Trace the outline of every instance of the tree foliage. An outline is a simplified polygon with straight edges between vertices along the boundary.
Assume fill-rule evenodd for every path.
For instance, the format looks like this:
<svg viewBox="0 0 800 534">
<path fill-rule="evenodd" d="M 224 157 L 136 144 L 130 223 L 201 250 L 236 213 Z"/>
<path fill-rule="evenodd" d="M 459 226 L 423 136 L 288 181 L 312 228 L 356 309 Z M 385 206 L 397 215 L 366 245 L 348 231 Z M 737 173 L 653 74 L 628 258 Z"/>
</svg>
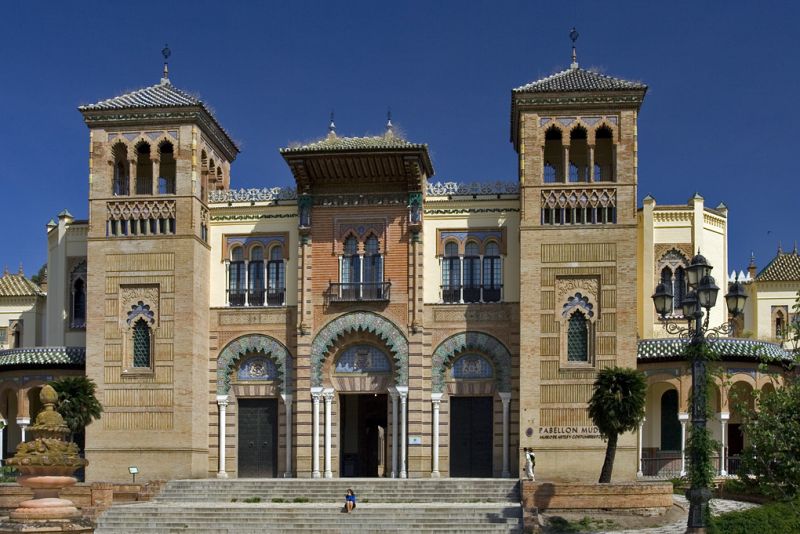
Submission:
<svg viewBox="0 0 800 534">
<path fill-rule="evenodd" d="M 40 268 L 37 273 L 31 277 L 31 281 L 40 286 L 47 278 L 47 265 L 45 262 Z"/>
<path fill-rule="evenodd" d="M 599 430 L 602 436 L 608 440 L 606 454 L 599 481 L 601 483 L 610 483 L 619 434 L 635 430 L 645 416 L 646 392 L 647 386 L 644 374 L 634 369 L 627 368 L 611 367 L 600 371 L 594 384 L 594 391 L 589 403 L 589 415 Z"/>
<path fill-rule="evenodd" d="M 82 434 L 84 429 L 94 420 L 99 419 L 103 410 L 102 406 L 95 396 L 96 386 L 92 380 L 84 376 L 68 376 L 57 379 L 50 384 L 58 392 L 58 401 L 56 409 L 63 417 L 72 434 L 71 440 L 77 434 Z"/>
</svg>

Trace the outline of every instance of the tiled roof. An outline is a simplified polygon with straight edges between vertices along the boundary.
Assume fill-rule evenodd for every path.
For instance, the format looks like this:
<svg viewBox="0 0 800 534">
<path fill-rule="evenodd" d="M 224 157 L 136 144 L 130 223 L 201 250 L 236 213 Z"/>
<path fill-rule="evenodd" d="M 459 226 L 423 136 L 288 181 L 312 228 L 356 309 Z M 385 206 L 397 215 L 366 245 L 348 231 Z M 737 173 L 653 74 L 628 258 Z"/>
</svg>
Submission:
<svg viewBox="0 0 800 534">
<path fill-rule="evenodd" d="M 36 296 L 45 296 L 46 294 L 39 286 L 30 280 L 23 274 L 11 274 L 7 272 L 0 277 L 0 297 L 13 297 Z"/>
<path fill-rule="evenodd" d="M 777 256 L 763 269 L 759 272 L 755 279 L 757 281 L 800 281 L 800 256 L 796 251 L 789 253 L 779 252 Z"/>
<path fill-rule="evenodd" d="M 640 82 L 630 81 L 601 74 L 593 71 L 580 68 L 571 68 L 516 88 L 512 91 L 519 93 L 552 92 L 577 92 L 600 91 L 646 90 L 647 86 Z"/>
<path fill-rule="evenodd" d="M 342 137 L 330 135 L 323 139 L 303 145 L 297 146 L 292 146 L 280 149 L 281 154 L 300 152 L 346 151 L 372 150 L 411 149 L 416 149 L 427 148 L 427 145 L 411 143 L 401 138 L 393 136 L 353 137 Z"/>
<path fill-rule="evenodd" d="M 168 81 L 163 81 L 159 84 L 137 90 L 112 98 L 100 101 L 94 104 L 80 106 L 79 110 L 105 110 L 139 108 L 173 107 L 196 106 L 205 107 L 202 101 L 186 92 L 174 86 Z"/>
<path fill-rule="evenodd" d="M 711 350 L 719 357 L 723 359 L 744 359 L 758 361 L 766 360 L 787 361 L 792 360 L 792 355 L 778 344 L 749 339 L 727 338 L 721 338 L 709 342 Z M 683 350 L 688 341 L 683 339 L 673 338 L 639 340 L 638 345 L 637 358 L 639 362 L 651 360 L 684 360 Z"/>
<path fill-rule="evenodd" d="M 16 366 L 17 367 L 38 367 L 72 365 L 77 366 L 81 366 L 85 365 L 85 348 L 81 347 L 30 347 L 28 348 L 23 348 L 0 350 L 0 368 Z"/>
</svg>

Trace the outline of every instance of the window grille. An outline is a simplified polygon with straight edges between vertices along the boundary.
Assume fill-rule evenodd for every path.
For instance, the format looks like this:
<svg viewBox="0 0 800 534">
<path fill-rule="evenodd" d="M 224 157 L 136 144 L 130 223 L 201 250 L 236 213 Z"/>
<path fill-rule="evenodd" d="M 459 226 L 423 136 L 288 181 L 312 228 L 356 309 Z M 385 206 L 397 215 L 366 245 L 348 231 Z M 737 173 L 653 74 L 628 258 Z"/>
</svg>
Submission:
<svg viewBox="0 0 800 534">
<path fill-rule="evenodd" d="M 133 332 L 133 367 L 150 367 L 151 349 L 151 336 L 150 329 L 147 323 L 144 319 L 138 319 L 134 325 Z"/>
<path fill-rule="evenodd" d="M 573 362 L 588 362 L 588 327 L 585 315 L 580 311 L 576 310 L 571 316 L 568 323 L 567 343 L 568 349 L 568 361 Z"/>
</svg>

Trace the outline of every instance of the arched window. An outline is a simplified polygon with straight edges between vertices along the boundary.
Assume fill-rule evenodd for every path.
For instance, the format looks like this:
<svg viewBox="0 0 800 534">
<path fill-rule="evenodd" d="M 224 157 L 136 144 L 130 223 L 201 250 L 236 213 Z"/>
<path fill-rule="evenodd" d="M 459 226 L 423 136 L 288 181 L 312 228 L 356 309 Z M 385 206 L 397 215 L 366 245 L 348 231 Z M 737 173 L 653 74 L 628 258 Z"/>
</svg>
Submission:
<svg viewBox="0 0 800 534">
<path fill-rule="evenodd" d="M 614 149 L 612 133 L 610 129 L 604 125 L 599 128 L 595 134 L 594 169 L 594 181 L 601 182 L 611 182 L 615 181 L 614 170 Z"/>
<path fill-rule="evenodd" d="M 112 193 L 116 196 L 129 195 L 130 191 L 129 186 L 127 147 L 123 143 L 118 143 L 113 146 L 112 153 L 114 161 L 113 168 L 113 176 Z"/>
<path fill-rule="evenodd" d="M 224 180 L 222 166 L 218 166 L 216 170 L 216 178 L 217 188 L 220 189 L 224 189 L 225 185 Z"/>
<path fill-rule="evenodd" d="M 569 362 L 588 362 L 588 322 L 585 315 L 578 309 L 570 317 L 568 323 L 567 341 L 568 359 Z"/>
<path fill-rule="evenodd" d="M 244 306 L 245 302 L 246 280 L 246 275 L 244 257 L 244 247 L 238 246 L 231 250 L 231 260 L 228 267 L 229 269 L 228 301 L 230 306 Z"/>
<path fill-rule="evenodd" d="M 444 257 L 442 261 L 442 294 L 443 302 L 448 303 L 456 303 L 461 301 L 461 266 L 458 248 L 458 244 L 452 241 L 445 244 L 444 253 Z"/>
<path fill-rule="evenodd" d="M 273 246 L 270 251 L 267 273 L 268 282 L 267 297 L 267 302 L 269 306 L 282 306 L 285 302 L 285 277 L 282 247 L 278 246 Z"/>
<path fill-rule="evenodd" d="M 82 278 L 78 278 L 73 282 L 72 289 L 72 302 L 70 327 L 76 329 L 85 328 L 86 322 L 86 292 L 85 283 Z"/>
<path fill-rule="evenodd" d="M 546 163 L 544 169 L 543 181 L 547 183 L 564 181 L 564 159 L 562 139 L 562 133 L 557 127 L 552 126 L 545 132 L 544 160 Z M 548 166 L 554 170 L 548 171 Z"/>
<path fill-rule="evenodd" d="M 254 246 L 250 252 L 250 260 L 248 266 L 248 304 L 252 306 L 263 306 L 265 298 L 265 281 L 264 258 L 264 248 L 261 246 Z"/>
<path fill-rule="evenodd" d="M 587 131 L 582 126 L 577 126 L 571 131 L 570 136 L 569 159 L 570 159 L 569 182 L 589 182 Z"/>
<path fill-rule="evenodd" d="M 480 302 L 480 297 L 481 274 L 480 271 L 480 251 L 478 243 L 474 241 L 468 241 L 465 246 L 465 252 L 463 260 L 463 301 L 469 303 Z"/>
<path fill-rule="evenodd" d="M 13 325 L 11 332 L 11 348 L 21 348 L 22 344 L 22 330 L 18 321 L 17 323 Z"/>
<path fill-rule="evenodd" d="M 145 142 L 140 142 L 136 148 L 136 195 L 153 195 L 153 166 L 150 155 L 150 145 Z"/>
<path fill-rule="evenodd" d="M 364 271 L 363 281 L 365 286 L 362 289 L 364 298 L 381 300 L 383 297 L 383 267 L 382 256 L 380 250 L 380 244 L 378 239 L 375 235 L 370 235 L 365 242 Z"/>
<path fill-rule="evenodd" d="M 133 367 L 151 367 L 151 333 L 150 328 L 147 322 L 144 318 L 140 318 L 134 323 L 133 330 Z"/>
<path fill-rule="evenodd" d="M 678 415 L 679 410 L 678 393 L 676 389 L 670 389 L 663 393 L 661 397 L 661 419 L 660 423 L 661 429 L 661 451 L 677 451 L 681 450 L 681 427 Z"/>
<path fill-rule="evenodd" d="M 775 337 L 778 339 L 783 339 L 785 332 L 785 319 L 782 311 L 778 310 L 775 314 L 775 319 L 774 323 L 775 331 Z"/>
<path fill-rule="evenodd" d="M 346 348 L 338 357 L 335 363 L 334 372 L 347 374 L 356 373 L 387 373 L 391 372 L 392 368 L 391 362 L 385 353 L 376 347 L 366 344 L 358 344 Z"/>
<path fill-rule="evenodd" d="M 345 239 L 343 252 L 344 252 L 341 262 L 341 289 L 343 298 L 347 300 L 356 300 L 360 298 L 361 262 L 361 258 L 358 252 L 358 242 L 355 236 L 351 235 Z"/>
<path fill-rule="evenodd" d="M 176 190 L 176 162 L 174 157 L 173 146 L 170 142 L 164 140 L 159 147 L 160 154 L 159 175 L 159 194 L 175 194 Z"/>
<path fill-rule="evenodd" d="M 500 253 L 500 248 L 496 242 L 492 241 L 486 244 L 483 259 L 483 302 L 499 302 L 501 298 L 502 280 L 503 282 L 502 267 Z"/>
</svg>

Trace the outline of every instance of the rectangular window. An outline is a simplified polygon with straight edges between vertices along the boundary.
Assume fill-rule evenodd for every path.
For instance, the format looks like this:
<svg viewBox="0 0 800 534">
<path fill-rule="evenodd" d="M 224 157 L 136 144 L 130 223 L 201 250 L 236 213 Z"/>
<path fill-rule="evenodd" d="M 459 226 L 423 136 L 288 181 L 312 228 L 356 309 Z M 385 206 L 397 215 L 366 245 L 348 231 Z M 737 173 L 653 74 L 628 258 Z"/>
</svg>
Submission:
<svg viewBox="0 0 800 534">
<path fill-rule="evenodd" d="M 465 257 L 463 260 L 464 265 L 463 292 L 463 298 L 464 302 L 472 303 L 480 301 L 480 288 L 481 284 L 480 261 L 480 257 Z"/>
<path fill-rule="evenodd" d="M 245 298 L 245 267 L 243 261 L 235 261 L 230 263 L 229 268 L 229 306 L 244 306 Z"/>
</svg>

